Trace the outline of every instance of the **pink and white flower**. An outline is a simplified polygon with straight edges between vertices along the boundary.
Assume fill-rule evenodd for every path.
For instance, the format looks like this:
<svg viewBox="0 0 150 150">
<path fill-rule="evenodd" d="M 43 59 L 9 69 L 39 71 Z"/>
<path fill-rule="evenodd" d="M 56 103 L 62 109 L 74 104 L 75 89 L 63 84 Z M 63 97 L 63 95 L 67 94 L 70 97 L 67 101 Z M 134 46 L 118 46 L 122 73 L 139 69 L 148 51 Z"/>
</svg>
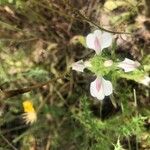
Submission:
<svg viewBox="0 0 150 150">
<path fill-rule="evenodd" d="M 72 70 L 79 71 L 79 72 L 83 72 L 86 67 L 83 61 L 84 60 L 80 60 L 72 64 Z"/>
<path fill-rule="evenodd" d="M 111 34 L 107 32 L 102 32 L 99 30 L 95 30 L 94 32 L 87 35 L 86 40 L 87 47 L 91 49 L 95 50 L 95 51 L 97 55 L 100 54 L 103 49 L 109 47 L 111 45 L 112 41 L 112 34 Z"/>
<path fill-rule="evenodd" d="M 113 87 L 111 82 L 107 80 L 106 80 L 102 77 L 97 77 L 92 83 L 91 81 L 90 88 L 90 92 L 92 96 L 97 98 L 99 100 L 103 100 L 105 96 L 110 96 L 108 95 L 112 94 L 113 90 Z"/>
<path fill-rule="evenodd" d="M 72 69 L 80 72 L 83 72 L 86 67 L 91 67 L 91 63 L 89 61 L 85 61 L 85 62 L 82 60 L 80 60 L 72 64 Z"/>
<path fill-rule="evenodd" d="M 129 72 L 133 71 L 139 67 L 140 65 L 141 64 L 137 61 L 134 61 L 130 59 L 126 58 L 125 59 L 125 60 L 119 63 L 118 66 L 119 67 L 123 69 L 124 69 L 125 72 Z"/>
</svg>

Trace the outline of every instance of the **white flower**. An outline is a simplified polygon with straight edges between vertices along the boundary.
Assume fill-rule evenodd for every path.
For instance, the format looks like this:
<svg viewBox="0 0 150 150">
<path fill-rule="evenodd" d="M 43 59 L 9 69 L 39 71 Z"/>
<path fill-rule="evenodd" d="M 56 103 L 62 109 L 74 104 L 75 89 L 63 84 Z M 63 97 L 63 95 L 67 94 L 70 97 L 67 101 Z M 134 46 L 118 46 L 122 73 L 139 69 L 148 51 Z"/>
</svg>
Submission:
<svg viewBox="0 0 150 150">
<path fill-rule="evenodd" d="M 83 61 L 84 60 L 80 60 L 72 64 L 72 69 L 80 72 L 83 72 L 86 67 Z"/>
<path fill-rule="evenodd" d="M 72 64 L 72 69 L 80 72 L 83 72 L 86 67 L 91 67 L 91 63 L 88 61 L 83 62 L 83 60 L 80 60 Z"/>
<path fill-rule="evenodd" d="M 100 54 L 103 49 L 109 47 L 111 45 L 112 41 L 112 34 L 111 34 L 107 32 L 102 32 L 99 30 L 95 30 L 94 32 L 87 35 L 86 40 L 87 47 L 91 49 L 95 50 L 96 54 Z"/>
<path fill-rule="evenodd" d="M 134 61 L 130 59 L 126 58 L 125 59 L 125 60 L 119 63 L 118 66 L 119 67 L 123 69 L 124 69 L 125 72 L 128 72 L 133 71 L 139 67 L 140 65 L 141 64 L 137 61 Z"/>
<path fill-rule="evenodd" d="M 113 61 L 111 60 L 106 60 L 104 63 L 105 68 L 106 67 L 109 67 L 113 65 Z"/>
<path fill-rule="evenodd" d="M 90 92 L 92 96 L 97 98 L 99 100 L 103 100 L 105 96 L 107 96 L 111 94 L 112 94 L 113 90 L 112 83 L 110 81 L 106 80 L 102 77 L 97 77 L 92 83 L 91 81 L 90 88 Z"/>
<path fill-rule="evenodd" d="M 146 75 L 138 81 L 140 83 L 146 86 L 149 86 L 150 82 L 150 77 Z"/>
</svg>

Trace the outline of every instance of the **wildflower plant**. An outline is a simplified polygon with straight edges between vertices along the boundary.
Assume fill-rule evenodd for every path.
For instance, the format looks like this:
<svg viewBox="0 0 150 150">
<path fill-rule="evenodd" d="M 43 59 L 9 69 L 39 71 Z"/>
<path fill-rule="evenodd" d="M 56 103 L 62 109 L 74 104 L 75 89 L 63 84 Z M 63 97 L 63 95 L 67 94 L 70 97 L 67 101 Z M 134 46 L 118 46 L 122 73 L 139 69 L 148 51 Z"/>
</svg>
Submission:
<svg viewBox="0 0 150 150">
<path fill-rule="evenodd" d="M 72 64 L 72 69 L 78 71 L 83 72 L 86 67 L 89 70 L 94 73 L 95 79 L 90 85 L 90 92 L 92 96 L 99 100 L 103 100 L 106 96 L 108 96 L 112 94 L 114 89 L 112 81 L 109 79 L 115 79 L 115 80 L 121 77 L 124 78 L 137 81 L 140 83 L 144 83 L 144 85 L 149 85 L 149 77 L 145 77 L 145 73 L 143 68 L 139 62 L 135 60 L 135 61 L 128 58 L 124 58 L 124 60 L 122 61 L 118 59 L 114 60 L 113 59 L 115 58 L 111 57 L 111 53 L 110 47 L 112 46 L 113 39 L 113 35 L 112 34 L 107 32 L 103 32 L 99 30 L 96 30 L 92 33 L 88 34 L 85 38 L 87 48 L 94 50 L 96 54 L 95 54 L 93 58 L 91 58 L 87 61 L 80 60 Z M 110 54 L 106 53 L 105 51 L 106 51 L 110 52 Z"/>
<path fill-rule="evenodd" d="M 85 131 L 86 138 L 95 142 L 90 148 L 93 150 L 98 149 L 106 150 L 112 149 L 112 145 L 116 149 L 124 149 L 124 145 L 122 142 L 126 139 L 128 142 L 128 147 L 130 147 L 130 140 L 129 140 L 132 136 L 136 136 L 136 142 L 140 141 L 140 137 L 141 133 L 145 130 L 144 127 L 144 122 L 146 118 L 141 115 L 140 114 L 137 109 L 137 105 L 135 106 L 130 105 L 127 99 L 132 97 L 131 91 L 131 87 L 124 89 L 120 88 L 120 85 L 116 83 L 120 78 L 124 78 L 128 80 L 132 80 L 149 87 L 150 79 L 148 75 L 147 76 L 147 71 L 142 63 L 125 57 L 121 59 L 114 53 L 114 48 L 113 35 L 111 34 L 97 30 L 92 33 L 88 34 L 85 38 L 86 47 L 95 51 L 95 55 L 87 61 L 80 60 L 72 64 L 72 69 L 83 73 L 86 69 L 90 70 L 95 78 L 95 80 L 90 83 L 89 91 L 92 97 L 97 100 L 101 102 L 105 102 L 105 97 L 112 95 L 115 91 L 115 96 L 119 97 L 119 101 L 115 104 L 119 105 L 114 107 L 120 107 L 122 113 L 112 117 L 103 120 L 101 112 L 103 110 L 103 106 L 98 110 L 100 115 L 101 119 L 96 118 L 93 109 L 91 112 L 90 101 L 87 101 L 87 98 L 81 98 L 81 104 L 80 113 L 73 112 L 73 116 L 83 127 Z M 114 100 L 114 96 L 111 96 L 111 101 L 115 103 Z M 134 96 L 134 103 L 136 103 L 136 99 Z"/>
</svg>

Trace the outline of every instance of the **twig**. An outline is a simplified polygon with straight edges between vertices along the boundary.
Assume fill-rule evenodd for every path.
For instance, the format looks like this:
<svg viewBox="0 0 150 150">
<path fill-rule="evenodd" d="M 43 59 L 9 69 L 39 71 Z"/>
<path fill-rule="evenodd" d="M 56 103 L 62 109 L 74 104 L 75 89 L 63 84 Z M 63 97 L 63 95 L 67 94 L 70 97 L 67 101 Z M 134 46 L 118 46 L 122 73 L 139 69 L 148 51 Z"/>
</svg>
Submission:
<svg viewBox="0 0 150 150">
<path fill-rule="evenodd" d="M 16 42 L 17 40 L 17 43 L 22 43 L 30 41 L 33 41 L 39 39 L 36 37 L 32 37 L 34 38 L 22 39 L 11 39 L 5 38 L 7 39 L 2 38 L 2 40 L 0 37 L 0 41 L 4 42 L 7 41 L 5 42 L 9 41 L 7 42 L 11 41 Z"/>
<path fill-rule="evenodd" d="M 70 4 L 68 0 L 65 0 L 65 2 L 69 5 L 72 10 L 74 14 L 78 15 L 79 17 L 83 19 L 87 22 L 95 26 L 101 30 L 111 33 L 116 34 L 130 34 L 132 33 L 125 32 L 121 32 L 113 31 L 106 29 L 101 26 L 100 26 L 94 22 L 93 22 L 88 18 L 82 14 L 79 10 L 75 8 Z"/>
<path fill-rule="evenodd" d="M 11 97 L 26 93 L 30 91 L 44 86 L 50 83 L 58 80 L 59 79 L 64 78 L 67 73 L 65 71 L 65 73 L 56 78 L 52 79 L 49 80 L 43 83 L 36 84 L 32 86 L 25 88 L 13 90 L 7 90 L 9 91 L 5 90 L 0 90 L 0 99 L 2 100 L 7 99 Z"/>
<path fill-rule="evenodd" d="M 0 135 L 5 142 L 14 150 L 19 150 L 13 146 L 1 133 Z"/>
</svg>

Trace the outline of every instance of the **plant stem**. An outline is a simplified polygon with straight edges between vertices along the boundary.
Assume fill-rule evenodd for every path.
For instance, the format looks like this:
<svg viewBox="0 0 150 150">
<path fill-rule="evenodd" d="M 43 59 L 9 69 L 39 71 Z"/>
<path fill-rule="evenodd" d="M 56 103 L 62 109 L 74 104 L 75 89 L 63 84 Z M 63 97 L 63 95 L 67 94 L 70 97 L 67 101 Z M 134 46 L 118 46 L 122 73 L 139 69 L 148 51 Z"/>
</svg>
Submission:
<svg viewBox="0 0 150 150">
<path fill-rule="evenodd" d="M 0 100 L 8 99 L 8 98 L 22 94 L 29 92 L 32 90 L 39 88 L 51 83 L 51 82 L 58 81 L 56 80 L 64 78 L 67 73 L 65 72 L 64 74 L 60 75 L 60 76 L 53 79 L 51 79 L 45 82 L 36 84 L 32 86 L 25 88 L 18 89 L 14 90 L 1 90 L 0 88 Z"/>
<path fill-rule="evenodd" d="M 102 104 L 103 104 L 101 100 L 100 102 L 100 119 L 102 119 Z"/>
<path fill-rule="evenodd" d="M 135 114 L 136 112 L 136 116 L 138 116 L 137 105 L 136 90 L 134 89 L 133 88 L 133 93 L 135 105 L 135 110 L 136 108 L 135 112 L 136 110 Z M 135 138 L 137 139 L 135 139 L 136 141 L 136 150 L 138 150 L 138 139 L 137 134 Z"/>
<path fill-rule="evenodd" d="M 131 147 L 130 139 L 129 136 L 127 137 L 128 145 L 129 150 L 132 150 Z"/>
</svg>

